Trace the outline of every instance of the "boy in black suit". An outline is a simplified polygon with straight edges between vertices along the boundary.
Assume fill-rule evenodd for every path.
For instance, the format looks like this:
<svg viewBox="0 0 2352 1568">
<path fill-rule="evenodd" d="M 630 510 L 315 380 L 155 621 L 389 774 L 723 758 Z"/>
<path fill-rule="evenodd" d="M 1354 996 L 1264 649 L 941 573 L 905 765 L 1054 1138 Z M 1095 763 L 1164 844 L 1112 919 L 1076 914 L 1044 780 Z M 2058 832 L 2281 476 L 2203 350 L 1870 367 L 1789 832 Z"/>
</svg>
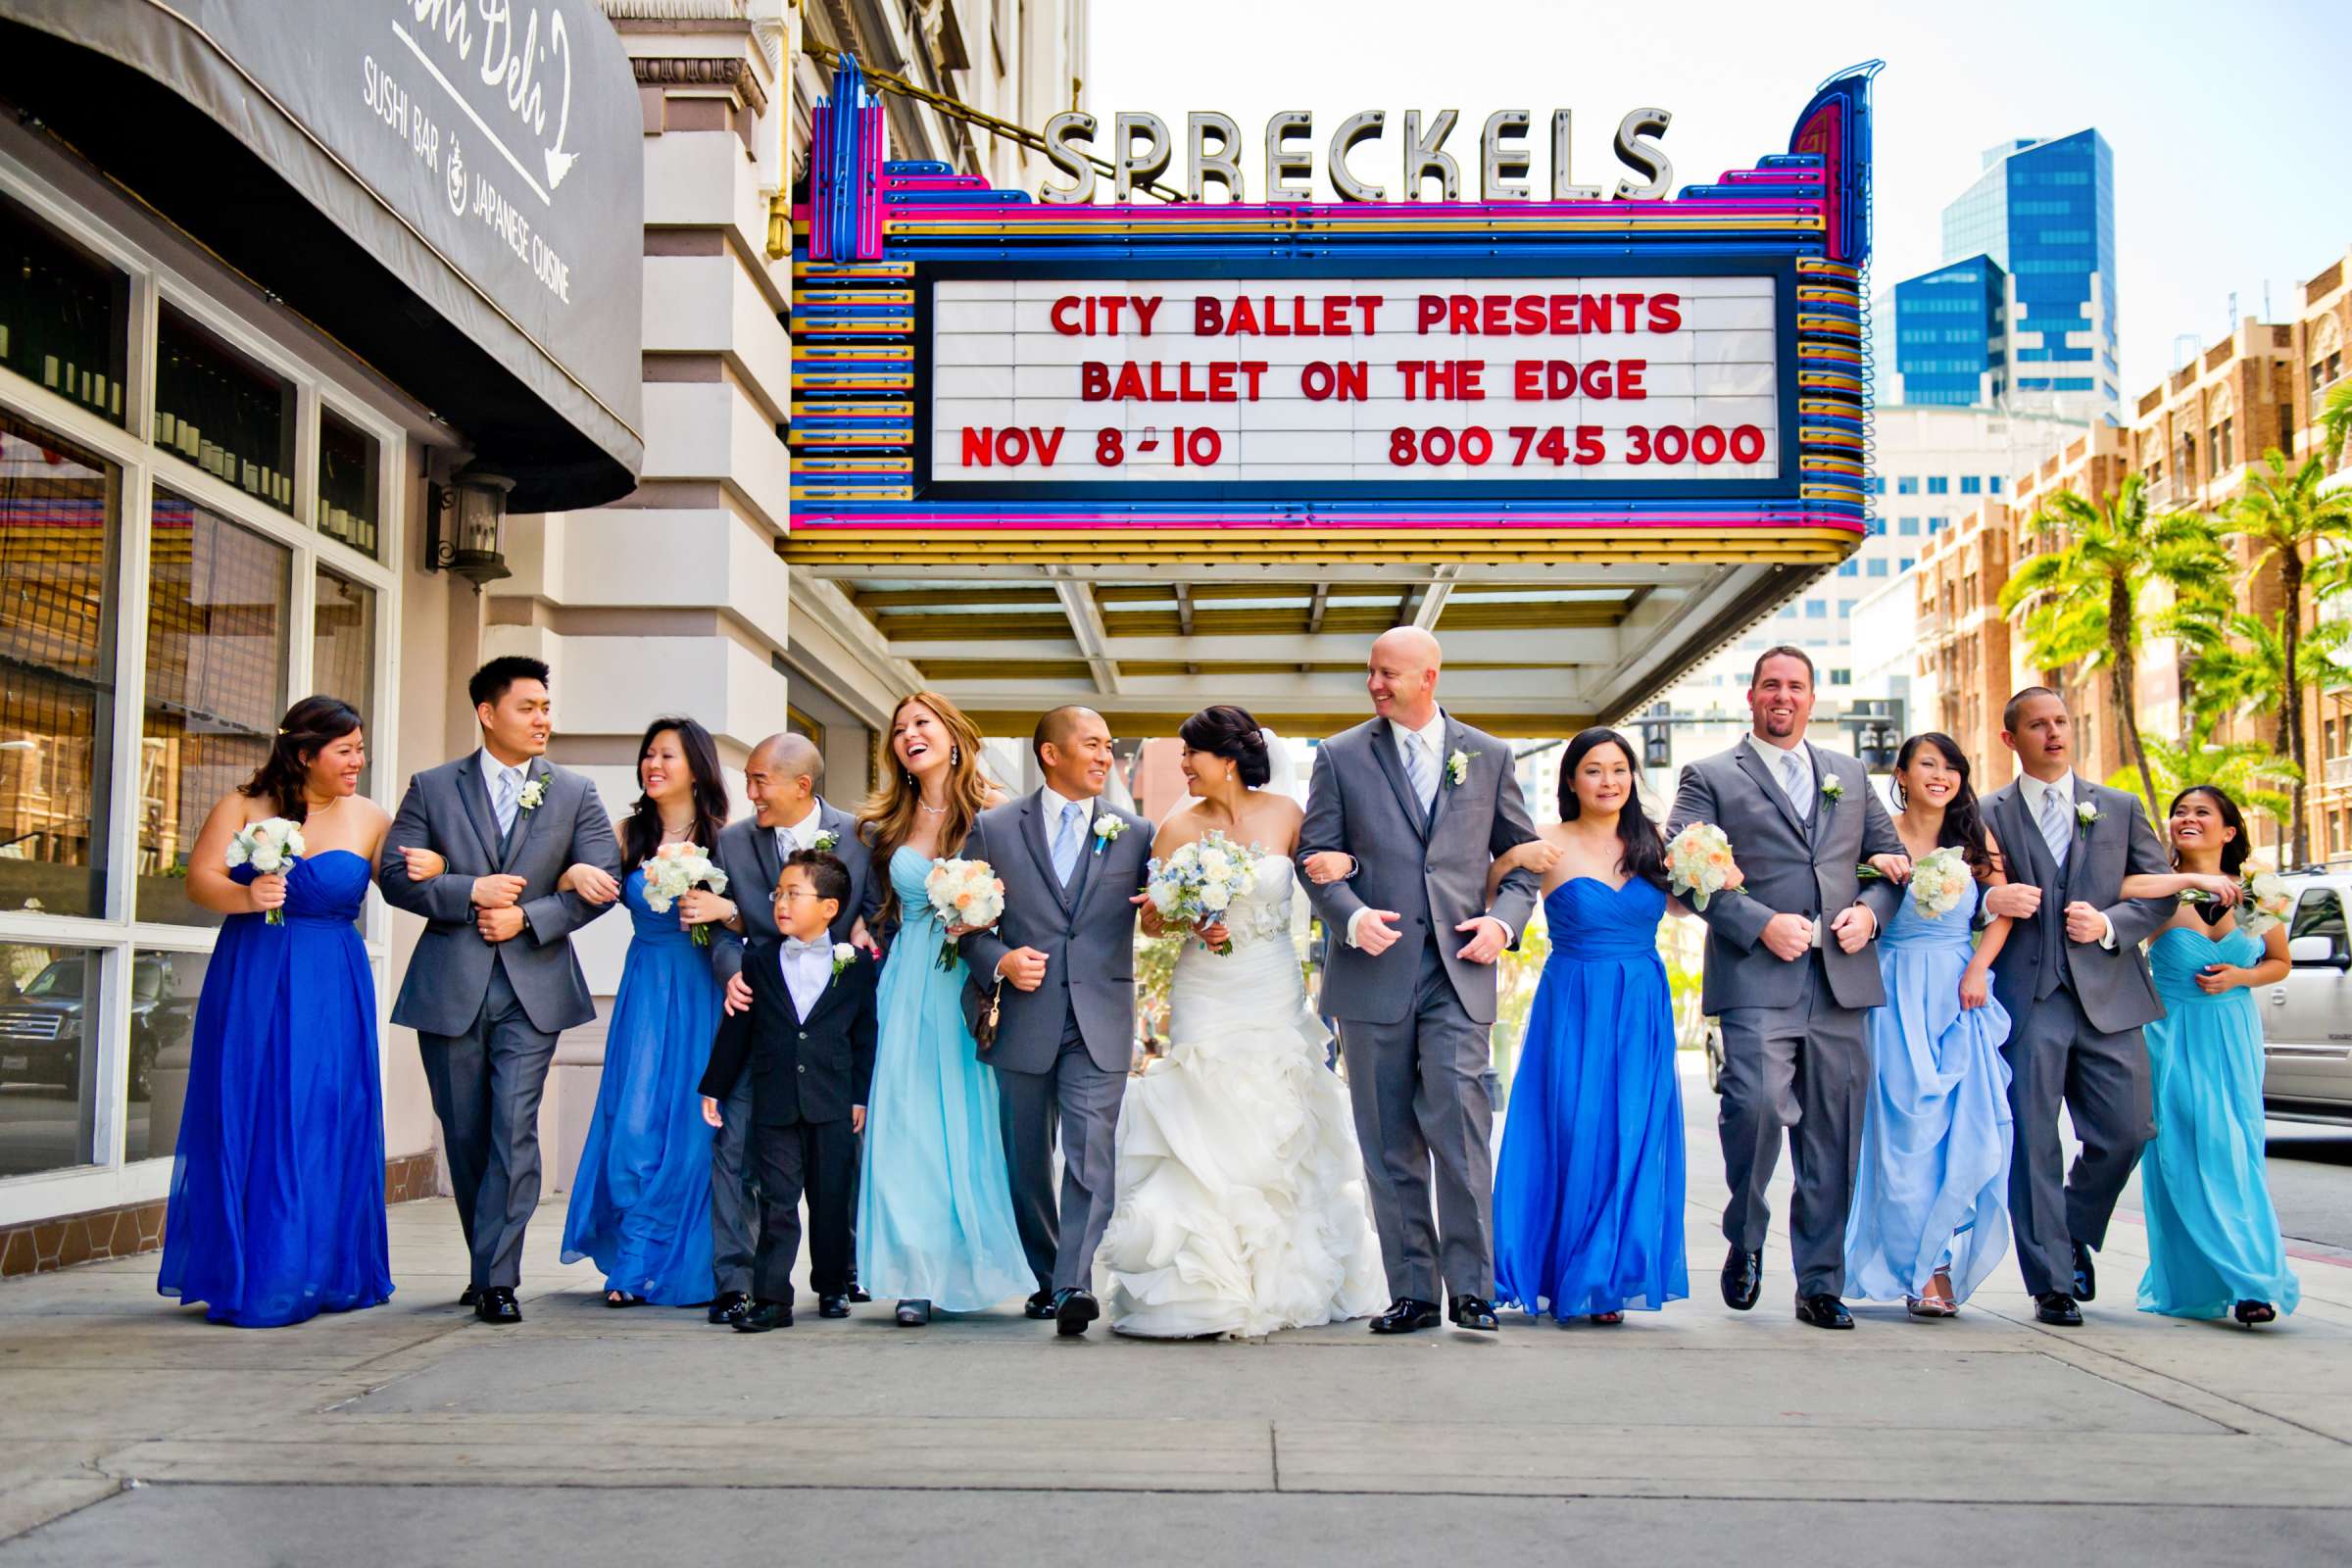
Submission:
<svg viewBox="0 0 2352 1568">
<path fill-rule="evenodd" d="M 773 912 L 781 940 L 755 939 L 745 954 L 742 972 L 754 995 L 751 1009 L 722 1019 L 701 1089 L 705 1120 L 718 1127 L 721 1107 L 747 1068 L 753 1075 L 752 1163 L 760 1197 L 760 1229 L 755 1270 L 755 1301 L 732 1308 L 728 1318 L 736 1330 L 753 1334 L 792 1325 L 793 1272 L 800 1246 L 800 1202 L 805 1189 L 809 1204 L 810 1280 L 823 1318 L 850 1316 L 853 1180 L 877 1048 L 876 961 L 848 944 L 831 944 L 827 929 L 850 898 L 851 876 L 839 858 L 821 852 L 800 852 L 786 860 L 777 883 Z"/>
</svg>

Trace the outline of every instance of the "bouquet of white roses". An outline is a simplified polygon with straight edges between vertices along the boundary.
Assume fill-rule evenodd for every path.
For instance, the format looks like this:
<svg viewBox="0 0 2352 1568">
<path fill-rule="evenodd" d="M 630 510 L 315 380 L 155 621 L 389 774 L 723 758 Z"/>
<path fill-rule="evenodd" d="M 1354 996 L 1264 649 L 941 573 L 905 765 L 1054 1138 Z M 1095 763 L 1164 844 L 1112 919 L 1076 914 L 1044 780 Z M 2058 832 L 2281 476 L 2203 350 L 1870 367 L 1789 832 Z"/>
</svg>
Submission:
<svg viewBox="0 0 2352 1568">
<path fill-rule="evenodd" d="M 225 856 L 228 868 L 251 864 L 259 875 L 284 875 L 294 862 L 307 852 L 300 826 L 289 819 L 274 816 L 246 825 L 233 836 Z M 283 908 L 272 908 L 266 915 L 267 924 L 283 925 Z"/>
<path fill-rule="evenodd" d="M 1921 915 L 1929 919 L 1939 919 L 1962 903 L 1973 877 L 1961 848 L 1949 845 L 1936 848 L 1912 863 L 1911 896 Z"/>
<path fill-rule="evenodd" d="M 951 928 L 979 929 L 994 925 L 1004 911 L 1004 884 L 986 860 L 954 858 L 937 861 L 927 875 L 925 885 L 927 900 L 944 924 Z M 943 941 L 938 959 L 941 969 L 951 969 L 959 952 L 959 938 L 951 935 Z"/>
<path fill-rule="evenodd" d="M 1728 839 L 1721 828 L 1709 823 L 1692 822 L 1666 846 L 1667 868 L 1673 892 L 1685 898 L 1694 909 L 1703 911 L 1713 896 L 1728 889 L 1740 877 Z"/>
<path fill-rule="evenodd" d="M 1260 853 L 1254 846 L 1246 848 L 1232 844 L 1221 831 L 1212 831 L 1162 858 L 1153 858 L 1148 865 L 1147 895 L 1165 923 L 1195 928 L 1218 923 L 1240 889 L 1250 884 Z M 1232 953 L 1230 937 L 1212 948 L 1220 956 Z"/>
<path fill-rule="evenodd" d="M 661 846 L 644 865 L 646 905 L 656 913 L 667 913 L 678 899 L 699 887 L 723 895 L 728 881 L 725 873 L 716 867 L 705 848 L 688 842 Z M 691 936 L 697 945 L 708 946 L 710 940 L 707 923 L 694 925 Z"/>
<path fill-rule="evenodd" d="M 2258 937 L 2265 935 L 2270 928 L 2283 922 L 2294 907 L 2294 893 L 2275 870 L 2250 870 L 2244 879 L 2244 891 L 2238 928 Z"/>
</svg>

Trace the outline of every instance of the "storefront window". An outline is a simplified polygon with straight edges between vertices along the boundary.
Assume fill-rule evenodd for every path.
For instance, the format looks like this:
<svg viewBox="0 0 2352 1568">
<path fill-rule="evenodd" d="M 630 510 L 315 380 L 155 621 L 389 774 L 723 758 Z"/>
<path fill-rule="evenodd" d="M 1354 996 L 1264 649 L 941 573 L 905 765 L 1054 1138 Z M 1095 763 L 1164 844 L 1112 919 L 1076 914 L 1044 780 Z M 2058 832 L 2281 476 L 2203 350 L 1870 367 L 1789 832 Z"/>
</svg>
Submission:
<svg viewBox="0 0 2352 1568">
<path fill-rule="evenodd" d="M 95 1163 L 97 1066 L 107 1039 L 99 1017 L 101 958 L 97 952 L 70 947 L 14 943 L 0 945 L 0 1178 Z"/>
<path fill-rule="evenodd" d="M 321 531 L 374 558 L 378 558 L 378 443 L 328 410 L 320 409 L 318 525 Z"/>
<path fill-rule="evenodd" d="M 128 283 L 125 275 L 86 255 L 14 203 L 0 197 L 0 365 L 120 426 L 124 418 L 122 396 L 128 318 Z"/>
<path fill-rule="evenodd" d="M 125 1161 L 172 1155 L 185 1098 L 188 1052 L 196 1010 L 209 960 L 209 955 L 140 949 L 134 953 L 130 1004 L 130 1043 L 126 1076 Z"/>
<path fill-rule="evenodd" d="M 216 926 L 221 917 L 187 899 L 184 879 L 194 839 L 216 801 L 250 778 L 270 751 L 285 703 L 284 676 L 289 636 L 285 612 L 292 553 L 185 499 L 159 489 L 152 508 L 145 705 L 139 787 L 138 915 L 143 920 Z"/>
<path fill-rule="evenodd" d="M 357 709 L 371 725 L 375 720 L 372 712 L 375 629 L 375 593 L 321 567 L 317 573 L 316 612 L 313 638 L 313 692 L 337 698 Z M 373 764 L 362 774 L 361 792 L 369 791 Z"/>
<path fill-rule="evenodd" d="M 224 482 L 284 512 L 293 510 L 294 398 L 291 385 L 243 359 L 167 304 L 159 320 L 155 441 Z"/>
<path fill-rule="evenodd" d="M 107 806 L 113 759 L 119 474 L 111 465 L 32 425 L 0 414 L 0 910 L 32 909 L 86 916 L 103 915 Z"/>
</svg>

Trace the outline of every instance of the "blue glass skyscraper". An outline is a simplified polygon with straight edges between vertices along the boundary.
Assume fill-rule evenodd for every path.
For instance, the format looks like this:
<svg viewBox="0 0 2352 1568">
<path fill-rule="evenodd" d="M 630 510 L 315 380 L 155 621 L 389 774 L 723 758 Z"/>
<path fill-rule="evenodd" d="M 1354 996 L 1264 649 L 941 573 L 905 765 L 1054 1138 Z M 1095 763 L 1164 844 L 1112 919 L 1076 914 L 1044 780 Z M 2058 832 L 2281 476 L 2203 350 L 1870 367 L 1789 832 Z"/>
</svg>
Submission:
<svg viewBox="0 0 2352 1568">
<path fill-rule="evenodd" d="M 1900 401 L 1932 403 L 2002 403 L 2014 408 L 2112 414 L 2118 406 L 2113 152 L 2094 128 L 2064 137 L 2004 143 L 1986 152 L 1982 175 L 1942 215 L 1943 264 L 1935 270 L 1897 284 L 1893 290 L 1894 365 Z M 1976 295 L 1983 287 L 1990 313 L 1981 339 L 1976 334 Z M 1980 390 L 1963 400 L 1959 395 L 1973 379 Z"/>
</svg>

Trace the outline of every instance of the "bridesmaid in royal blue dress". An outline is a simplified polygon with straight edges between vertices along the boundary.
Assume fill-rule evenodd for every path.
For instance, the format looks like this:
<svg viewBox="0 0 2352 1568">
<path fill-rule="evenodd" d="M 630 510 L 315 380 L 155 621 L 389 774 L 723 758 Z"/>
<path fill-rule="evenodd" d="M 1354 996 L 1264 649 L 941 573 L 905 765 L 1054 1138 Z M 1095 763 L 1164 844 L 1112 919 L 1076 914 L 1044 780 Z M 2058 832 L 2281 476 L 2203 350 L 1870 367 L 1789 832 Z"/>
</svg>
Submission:
<svg viewBox="0 0 2352 1568">
<path fill-rule="evenodd" d="M 2152 977 L 2168 1014 L 2146 1026 L 2157 1134 L 2140 1160 L 2141 1198 L 2150 1260 L 2137 1289 L 2140 1311 L 2208 1319 L 2230 1316 L 2250 1328 L 2294 1310 L 2300 1296 L 2266 1184 L 2263 1031 L 2251 988 L 2278 984 L 2289 973 L 2285 927 L 2274 923 L 2259 937 L 2243 929 L 2244 906 L 2229 900 L 2250 852 L 2242 814 L 2225 792 L 2197 785 L 2175 798 L 2168 827 L 2180 875 L 2128 878 L 2123 897 L 2162 896 L 2191 888 L 2223 895 L 2214 902 L 2184 905 L 2148 944 Z"/>
<path fill-rule="evenodd" d="M 1596 727 L 1575 737 L 1558 771 L 1559 823 L 1494 864 L 1489 896 L 1506 871 L 1523 864 L 1543 874 L 1549 950 L 1513 1077 L 1494 1194 L 1496 1300 L 1564 1322 L 1579 1316 L 1613 1326 L 1628 1309 L 1653 1310 L 1689 1295 L 1685 1251 L 1685 1152 L 1670 994 L 1657 947 L 1658 921 L 1681 905 L 1668 897 L 1660 833 L 1640 803 L 1632 747 L 1614 731 Z"/>
<path fill-rule="evenodd" d="M 282 717 L 270 757 L 246 785 L 218 802 L 194 845 L 186 881 L 193 901 L 225 916 L 205 975 L 192 1033 L 190 1073 L 169 1201 L 159 1292 L 203 1304 L 210 1320 L 250 1328 L 292 1324 L 319 1313 L 374 1306 L 390 1298 L 375 987 L 362 939 L 355 928 L 391 818 L 357 792 L 367 757 L 360 713 L 334 698 L 312 696 Z M 271 816 L 300 823 L 306 852 L 286 873 L 267 876 L 226 865 L 230 840 L 246 826 Z"/>
<path fill-rule="evenodd" d="M 979 811 L 1000 801 L 978 766 L 980 736 L 948 700 L 926 691 L 903 700 L 892 717 L 890 745 L 897 767 L 861 813 L 860 827 L 890 886 L 879 917 L 890 943 L 877 991 L 880 1031 L 866 1124 L 856 1228 L 858 1279 L 877 1297 L 898 1297 L 897 1321 L 906 1327 L 927 1325 L 934 1309 L 976 1312 L 1034 1286 L 1013 1217 L 994 1070 L 981 1062 L 961 1005 L 967 971 L 960 956 L 945 969 L 938 960 L 948 931 L 926 902 L 924 883 L 934 861 L 957 855 Z"/>
<path fill-rule="evenodd" d="M 739 940 L 716 925 L 688 928 L 679 907 L 656 913 L 645 900 L 645 865 L 663 845 L 692 844 L 711 852 L 728 814 L 728 797 L 713 742 L 702 725 L 687 717 L 662 717 L 651 723 L 641 742 L 638 770 L 642 794 L 615 829 L 622 848 L 623 882 L 617 886 L 595 866 L 572 866 L 562 884 L 595 904 L 610 904 L 616 891 L 630 913 L 633 932 L 610 1021 L 598 1098 L 569 1196 L 562 1251 L 564 1262 L 592 1257 L 605 1274 L 607 1306 L 703 1305 L 711 1295 L 710 1173 L 713 1133 L 701 1116 L 698 1087 L 715 1039 L 723 991 L 713 968 L 713 947 L 696 943 L 692 930 L 711 932 L 713 943 Z"/>
<path fill-rule="evenodd" d="M 1845 1275 L 1850 1293 L 1875 1301 L 1904 1300 L 1914 1318 L 1948 1319 L 2000 1261 L 2008 1247 L 2007 1198 L 2014 1126 L 2008 1092 L 2011 1073 L 2001 1052 L 2012 1022 L 1990 988 L 1990 965 L 2008 937 L 2009 919 L 1993 919 L 1972 948 L 1972 925 L 1983 888 L 2002 883 L 1998 845 L 1981 820 L 1966 756 L 1949 736 L 1932 732 L 1909 737 L 1897 755 L 1895 827 L 1914 864 L 1938 849 L 1957 848 L 1970 873 L 1960 905 L 1931 918 L 1907 895 L 1880 939 L 1878 951 L 1886 1003 L 1866 1014 L 1873 1075 L 1864 1112 L 1861 1158 L 1847 1223 Z"/>
</svg>

